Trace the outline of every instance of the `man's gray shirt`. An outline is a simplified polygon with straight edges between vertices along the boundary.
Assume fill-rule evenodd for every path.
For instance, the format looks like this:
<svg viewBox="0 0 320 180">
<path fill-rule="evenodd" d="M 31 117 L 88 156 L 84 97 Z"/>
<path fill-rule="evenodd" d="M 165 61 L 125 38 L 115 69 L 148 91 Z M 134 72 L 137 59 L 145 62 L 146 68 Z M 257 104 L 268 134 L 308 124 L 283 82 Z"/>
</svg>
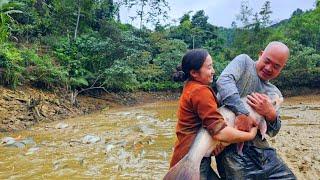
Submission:
<svg viewBox="0 0 320 180">
<path fill-rule="evenodd" d="M 223 71 L 217 81 L 218 94 L 217 96 L 219 101 L 221 105 L 225 105 L 232 111 L 236 114 L 247 114 L 249 113 L 240 99 L 240 98 L 250 94 L 254 92 L 263 93 L 275 93 L 282 97 L 282 95 L 278 88 L 272 84 L 268 81 L 261 80 L 257 74 L 256 68 L 256 64 L 249 56 L 245 54 L 241 54 L 233 59 Z M 279 112 L 277 112 L 277 119 L 273 122 L 267 122 L 267 134 L 272 137 L 276 135 L 279 131 L 281 126 L 281 122 L 279 116 Z M 261 148 L 269 146 L 266 140 L 262 140 L 261 135 L 258 133 L 255 139 L 249 142 L 248 143 Z"/>
</svg>

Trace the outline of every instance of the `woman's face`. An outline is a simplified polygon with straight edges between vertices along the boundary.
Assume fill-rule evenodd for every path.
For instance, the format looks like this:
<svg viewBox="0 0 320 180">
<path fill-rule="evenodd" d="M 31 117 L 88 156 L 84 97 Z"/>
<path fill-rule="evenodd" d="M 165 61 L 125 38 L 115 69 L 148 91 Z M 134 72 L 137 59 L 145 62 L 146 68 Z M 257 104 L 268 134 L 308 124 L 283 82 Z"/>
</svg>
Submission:
<svg viewBox="0 0 320 180">
<path fill-rule="evenodd" d="M 209 85 L 210 84 L 213 82 L 215 72 L 213 68 L 213 63 L 212 59 L 210 55 L 208 55 L 199 71 L 195 71 L 191 72 L 192 75 L 194 80 L 201 82 L 203 84 Z"/>
</svg>

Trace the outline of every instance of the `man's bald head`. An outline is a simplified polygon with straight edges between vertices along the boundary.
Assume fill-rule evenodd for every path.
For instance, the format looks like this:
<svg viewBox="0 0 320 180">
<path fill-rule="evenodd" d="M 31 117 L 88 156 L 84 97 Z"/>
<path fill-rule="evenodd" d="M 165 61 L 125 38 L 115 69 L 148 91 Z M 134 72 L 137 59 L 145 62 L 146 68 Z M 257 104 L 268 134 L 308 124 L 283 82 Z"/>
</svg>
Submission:
<svg viewBox="0 0 320 180">
<path fill-rule="evenodd" d="M 283 43 L 278 41 L 273 41 L 269 43 L 264 50 L 264 52 L 275 51 L 279 54 L 283 55 L 284 56 L 286 57 L 284 59 L 287 61 L 289 57 L 290 53 L 290 51 L 288 47 Z"/>
<path fill-rule="evenodd" d="M 257 61 L 256 68 L 258 76 L 263 80 L 270 80 L 275 78 L 278 76 L 285 65 L 289 57 L 290 52 L 288 47 L 284 44 L 282 42 L 274 41 L 269 43 L 265 49 L 265 50 L 260 53 L 259 60 Z"/>
</svg>

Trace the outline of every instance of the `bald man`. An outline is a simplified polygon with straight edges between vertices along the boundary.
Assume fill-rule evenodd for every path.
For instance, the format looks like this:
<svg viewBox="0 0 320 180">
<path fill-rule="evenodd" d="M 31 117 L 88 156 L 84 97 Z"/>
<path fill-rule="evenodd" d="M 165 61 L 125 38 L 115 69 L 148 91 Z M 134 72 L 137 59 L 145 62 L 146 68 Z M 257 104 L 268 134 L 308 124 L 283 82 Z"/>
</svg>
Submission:
<svg viewBox="0 0 320 180">
<path fill-rule="evenodd" d="M 248 55 L 244 54 L 238 56 L 233 59 L 224 70 L 217 81 L 218 97 L 221 105 L 224 105 L 236 114 L 235 127 L 244 131 L 249 131 L 252 127 L 257 125 L 255 121 L 249 114 L 249 112 L 239 98 L 247 96 L 248 100 L 248 104 L 260 114 L 266 117 L 267 127 L 267 133 L 271 138 L 279 132 L 281 125 L 279 114 L 273 107 L 266 95 L 269 93 L 275 93 L 282 97 L 282 95 L 278 88 L 269 82 L 269 80 L 276 78 L 284 67 L 289 57 L 289 49 L 284 43 L 274 41 L 268 44 L 264 51 L 260 52 L 258 61 L 253 61 Z M 243 149 L 243 154 L 238 154 L 235 145 L 231 145 L 225 148 L 225 150 L 216 157 L 217 164 L 219 173 L 222 179 L 296 179 L 295 175 L 277 155 L 275 149 L 271 148 L 266 140 L 263 140 L 260 133 L 258 133 L 254 140 L 245 143 Z"/>
</svg>

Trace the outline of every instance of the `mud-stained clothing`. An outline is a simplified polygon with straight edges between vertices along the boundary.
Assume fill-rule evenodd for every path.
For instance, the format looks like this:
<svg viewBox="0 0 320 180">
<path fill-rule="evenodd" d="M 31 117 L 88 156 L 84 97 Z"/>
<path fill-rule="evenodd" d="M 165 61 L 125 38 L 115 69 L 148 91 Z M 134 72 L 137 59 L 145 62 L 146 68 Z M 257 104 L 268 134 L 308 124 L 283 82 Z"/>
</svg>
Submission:
<svg viewBox="0 0 320 180">
<path fill-rule="evenodd" d="M 271 148 L 263 148 L 263 149 L 248 145 L 244 146 L 242 155 L 238 154 L 236 148 L 234 144 L 227 147 L 220 155 L 216 157 L 216 161 L 219 174 L 221 179 L 230 180 L 268 180 L 272 179 L 283 180 L 295 180 L 296 178 L 294 174 L 277 154 L 275 149 Z"/>
<path fill-rule="evenodd" d="M 177 114 L 178 118 L 176 129 L 177 140 L 175 144 L 173 155 L 170 163 L 170 167 L 174 166 L 180 160 L 188 153 L 191 146 L 195 138 L 197 133 L 201 127 L 205 128 L 209 133 L 212 137 L 216 134 L 225 127 L 226 127 L 226 123 L 221 115 L 217 110 L 217 100 L 215 94 L 212 89 L 208 86 L 196 81 L 191 80 L 186 82 L 184 86 L 182 94 L 179 100 L 179 106 Z"/>
<path fill-rule="evenodd" d="M 216 158 L 219 173 L 222 179 L 281 179 L 279 174 L 284 174 L 283 179 L 295 179 L 294 175 L 282 160 L 277 156 L 275 150 L 271 149 L 266 139 L 262 140 L 260 132 L 258 132 L 256 137 L 251 141 L 245 142 L 243 151 L 243 155 L 239 155 L 236 150 L 236 145 L 231 145 L 228 147 L 220 154 Z M 255 92 L 268 94 L 269 93 L 275 93 L 282 97 L 282 95 L 278 88 L 269 82 L 261 80 L 258 75 L 256 69 L 256 64 L 248 55 L 242 54 L 233 59 L 221 74 L 217 81 L 218 97 L 220 104 L 224 105 L 236 114 L 248 114 L 249 112 L 245 107 L 240 98 Z M 267 121 L 267 134 L 271 137 L 275 136 L 279 131 L 281 126 L 281 121 L 278 111 L 275 121 L 271 122 Z"/>
</svg>

